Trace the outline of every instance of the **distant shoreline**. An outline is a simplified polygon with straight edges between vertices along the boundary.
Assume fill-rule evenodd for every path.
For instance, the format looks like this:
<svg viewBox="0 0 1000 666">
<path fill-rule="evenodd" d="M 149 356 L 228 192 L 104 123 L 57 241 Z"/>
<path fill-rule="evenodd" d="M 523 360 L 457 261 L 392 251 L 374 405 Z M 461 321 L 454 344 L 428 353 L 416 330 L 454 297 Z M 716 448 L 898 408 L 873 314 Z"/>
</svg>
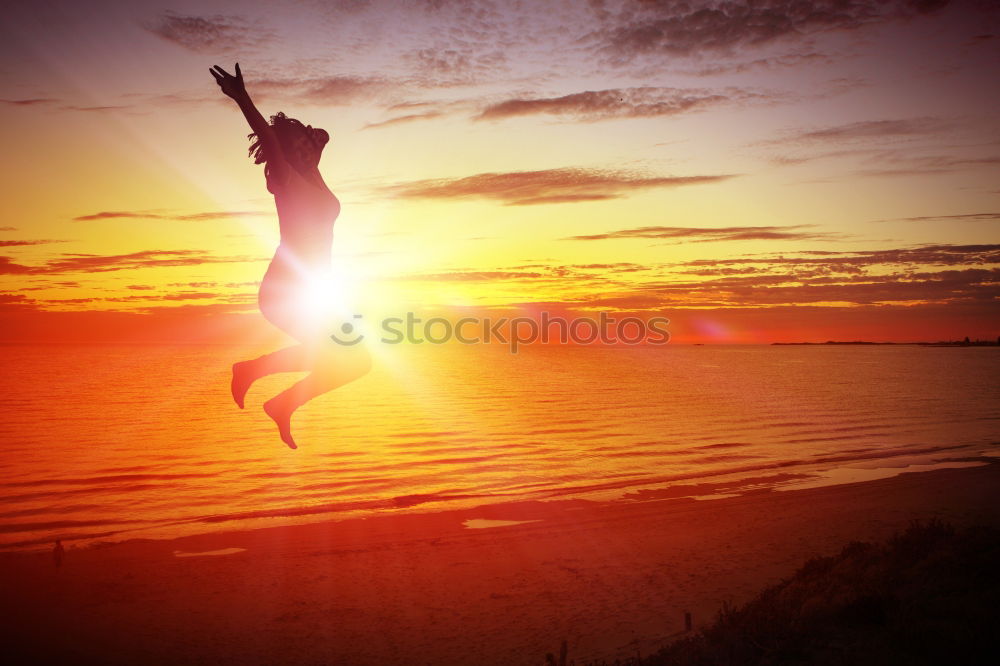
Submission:
<svg viewBox="0 0 1000 666">
<path fill-rule="evenodd" d="M 863 341 L 837 341 L 815 342 L 777 342 L 769 343 L 773 346 L 794 346 L 817 345 L 878 346 L 888 345 L 897 346 L 924 346 L 947 347 L 995 347 L 1000 346 L 1000 341 L 988 341 L 980 340 L 970 341 L 967 340 L 963 341 L 943 341 L 885 342 Z"/>
</svg>

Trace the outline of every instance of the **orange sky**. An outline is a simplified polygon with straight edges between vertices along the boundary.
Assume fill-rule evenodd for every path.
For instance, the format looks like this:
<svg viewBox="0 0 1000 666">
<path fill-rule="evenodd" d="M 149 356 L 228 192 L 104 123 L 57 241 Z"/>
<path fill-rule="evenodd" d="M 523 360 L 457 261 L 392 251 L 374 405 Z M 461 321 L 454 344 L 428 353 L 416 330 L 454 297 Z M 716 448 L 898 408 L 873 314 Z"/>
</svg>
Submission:
<svg viewBox="0 0 1000 666">
<path fill-rule="evenodd" d="M 259 168 L 245 158 L 248 129 L 235 106 L 219 92 L 207 68 L 240 61 L 250 92 L 265 115 L 281 110 L 332 134 L 320 171 L 343 203 L 334 248 L 342 300 L 358 312 L 453 311 L 612 310 L 669 316 L 678 342 L 758 342 L 837 339 L 912 340 L 996 336 L 1000 331 L 997 303 L 1000 139 L 996 62 L 1000 61 L 1000 11 L 986 1 L 853 2 L 768 0 L 752 4 L 721 2 L 344 2 L 167 2 L 24 3 L 6 12 L 0 38 L 7 216 L 0 224 L 0 340 L 239 340 L 258 323 L 255 287 L 277 242 L 276 217 Z"/>
</svg>

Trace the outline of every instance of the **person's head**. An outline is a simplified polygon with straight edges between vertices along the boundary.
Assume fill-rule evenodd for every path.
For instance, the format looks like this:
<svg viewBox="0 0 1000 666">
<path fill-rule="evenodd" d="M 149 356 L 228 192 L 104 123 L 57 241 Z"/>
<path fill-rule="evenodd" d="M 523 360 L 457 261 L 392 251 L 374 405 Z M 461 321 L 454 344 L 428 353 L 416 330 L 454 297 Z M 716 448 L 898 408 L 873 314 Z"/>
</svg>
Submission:
<svg viewBox="0 0 1000 666">
<path fill-rule="evenodd" d="M 280 112 L 271 117 L 271 125 L 285 155 L 286 160 L 294 167 L 300 169 L 311 169 L 318 165 L 324 147 L 330 139 L 329 134 L 325 130 L 306 125 L 296 119 L 287 117 L 284 113 Z M 255 163 L 259 164 L 267 160 L 267 156 L 263 154 L 263 147 L 255 133 L 248 136 L 253 142 L 250 147 L 249 154 L 255 158 Z"/>
</svg>

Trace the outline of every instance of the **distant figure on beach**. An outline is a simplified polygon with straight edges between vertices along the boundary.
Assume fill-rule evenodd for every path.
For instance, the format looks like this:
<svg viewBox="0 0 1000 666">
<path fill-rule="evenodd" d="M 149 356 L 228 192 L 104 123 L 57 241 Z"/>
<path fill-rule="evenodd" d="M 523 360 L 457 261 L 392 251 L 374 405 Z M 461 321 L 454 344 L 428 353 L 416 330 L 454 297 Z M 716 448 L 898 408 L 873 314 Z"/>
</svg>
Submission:
<svg viewBox="0 0 1000 666">
<path fill-rule="evenodd" d="M 63 560 L 65 551 L 63 546 L 61 540 L 57 540 L 53 548 L 52 554 L 54 563 L 57 568 L 61 567 Z"/>
<path fill-rule="evenodd" d="M 300 343 L 256 359 L 234 363 L 232 370 L 231 392 L 236 403 L 242 410 L 246 393 L 254 381 L 266 375 L 283 372 L 309 371 L 305 378 L 263 404 L 264 411 L 277 424 L 281 438 L 290 448 L 297 448 L 291 430 L 291 418 L 296 409 L 311 399 L 363 376 L 371 367 L 370 357 L 363 344 L 343 344 L 332 340 L 334 312 L 329 298 L 329 280 L 334 222 L 340 211 L 339 201 L 325 183 L 318 167 L 322 152 L 330 137 L 325 130 L 306 125 L 279 112 L 267 124 L 247 93 L 238 62 L 233 76 L 217 65 L 210 71 L 223 92 L 238 104 L 252 130 L 250 152 L 257 165 L 263 163 L 267 189 L 274 197 L 279 221 L 280 243 L 260 285 L 258 300 L 260 311 L 269 322 Z M 342 330 L 347 331 L 350 324 L 345 323 Z"/>
</svg>

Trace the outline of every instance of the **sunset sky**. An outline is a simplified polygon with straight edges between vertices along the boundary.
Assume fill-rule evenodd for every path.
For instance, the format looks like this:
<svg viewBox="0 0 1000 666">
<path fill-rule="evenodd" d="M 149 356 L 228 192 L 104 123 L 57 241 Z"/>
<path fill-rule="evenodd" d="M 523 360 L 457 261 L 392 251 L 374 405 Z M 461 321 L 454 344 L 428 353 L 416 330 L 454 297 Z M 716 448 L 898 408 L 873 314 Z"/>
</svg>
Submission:
<svg viewBox="0 0 1000 666">
<path fill-rule="evenodd" d="M 333 135 L 319 168 L 344 207 L 335 228 L 334 254 L 344 299 L 360 312 L 481 310 L 520 312 L 608 309 L 669 317 L 678 342 L 759 342 L 838 339 L 913 340 L 995 337 L 1000 331 L 1000 115 L 1000 10 L 990 0 L 938 1 L 762 0 L 758 2 L 382 2 L 38 1 L 8 6 L 0 31 L 5 216 L 0 221 L 0 321 L 3 340 L 233 340 L 257 323 L 256 286 L 278 241 L 276 214 L 261 169 L 246 157 L 248 128 L 236 106 L 221 94 L 207 69 L 240 62 L 249 91 L 265 117 L 280 110 Z"/>
</svg>

